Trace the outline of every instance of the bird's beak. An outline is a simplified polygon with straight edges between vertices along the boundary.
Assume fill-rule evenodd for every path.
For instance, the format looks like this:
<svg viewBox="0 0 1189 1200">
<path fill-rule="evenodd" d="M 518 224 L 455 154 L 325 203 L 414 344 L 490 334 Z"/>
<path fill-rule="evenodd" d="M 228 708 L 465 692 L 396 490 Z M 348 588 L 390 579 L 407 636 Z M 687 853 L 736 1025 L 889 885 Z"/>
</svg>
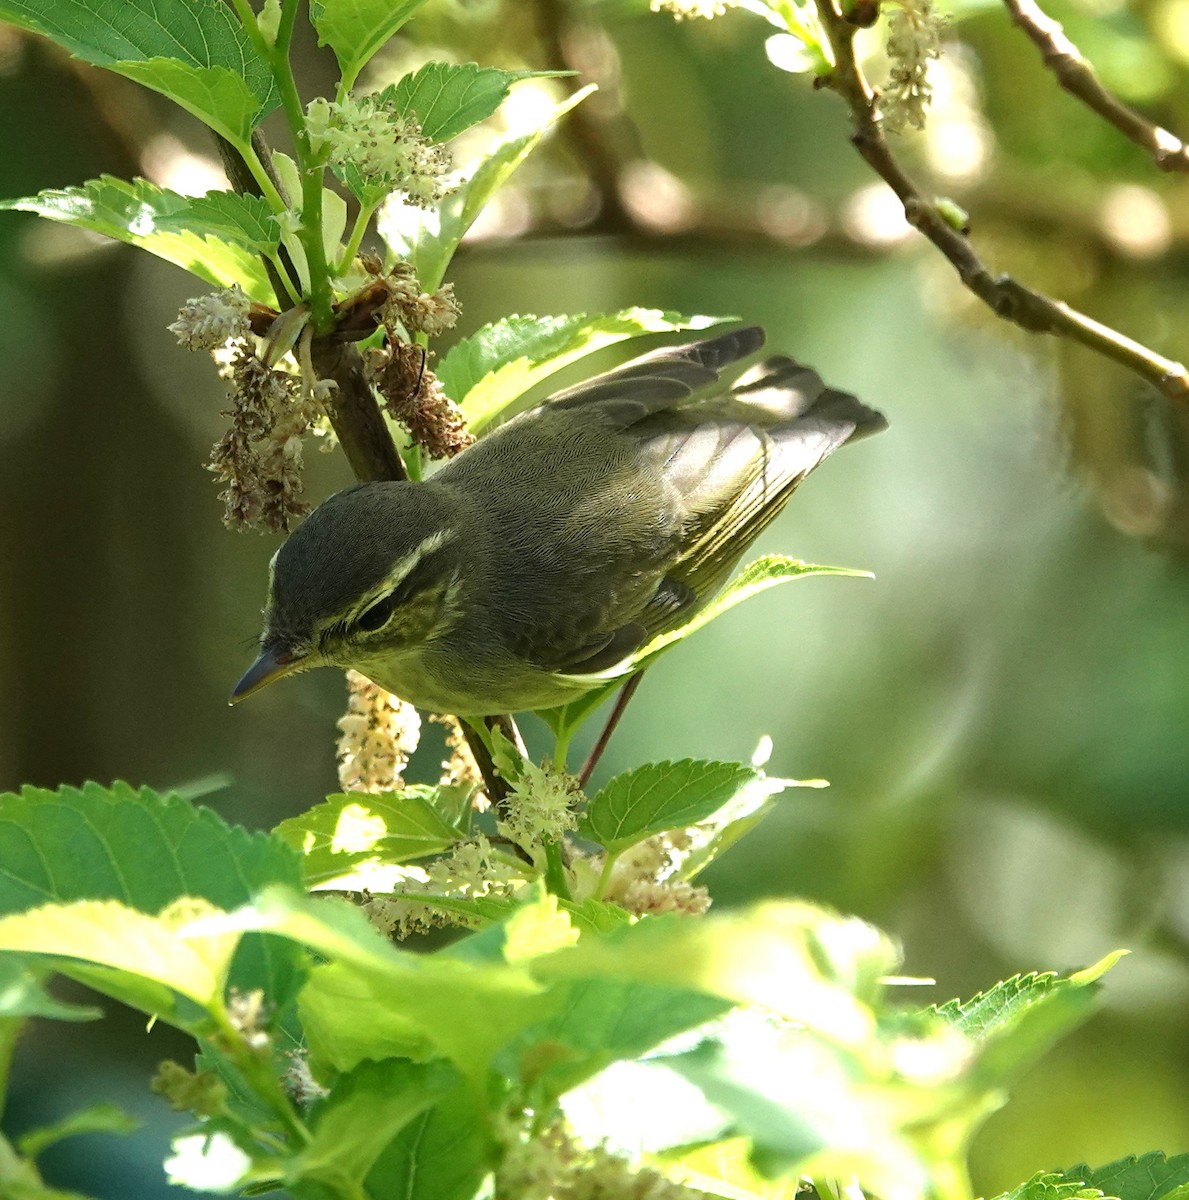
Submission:
<svg viewBox="0 0 1189 1200">
<path fill-rule="evenodd" d="M 232 691 L 229 703 L 235 704 L 260 690 L 267 685 L 299 669 L 306 660 L 306 655 L 264 647 L 256 659 L 236 684 Z"/>
</svg>

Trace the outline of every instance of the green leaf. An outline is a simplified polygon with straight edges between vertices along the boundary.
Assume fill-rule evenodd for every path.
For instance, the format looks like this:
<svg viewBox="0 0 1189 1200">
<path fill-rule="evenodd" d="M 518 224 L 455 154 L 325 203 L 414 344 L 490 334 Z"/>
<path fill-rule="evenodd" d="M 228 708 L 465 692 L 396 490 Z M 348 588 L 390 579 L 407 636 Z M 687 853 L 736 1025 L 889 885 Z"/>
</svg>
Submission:
<svg viewBox="0 0 1189 1200">
<path fill-rule="evenodd" d="M 1093 966 L 1064 978 L 1051 973 L 1016 976 L 965 1002 L 953 1000 L 934 1009 L 936 1013 L 978 1044 L 978 1055 L 969 1072 L 973 1081 L 984 1088 L 997 1087 L 1035 1060 L 1056 1041 L 1088 1018 L 1100 986 L 1099 979 L 1126 953 L 1119 950 Z"/>
<path fill-rule="evenodd" d="M 525 1030 L 498 1057 L 497 1064 L 510 1078 L 520 1078 L 550 1097 L 557 1097 L 582 1083 L 613 1063 L 636 1059 L 671 1038 L 722 1016 L 731 1009 L 730 1002 L 685 988 L 660 986 L 617 980 L 588 979 L 568 984 L 564 1001 L 557 1015 Z"/>
<path fill-rule="evenodd" d="M 214 0 L 105 0 L 0 0 L 0 19 L 44 35 L 83 61 L 121 73 L 170 97 L 231 140 L 245 141 L 253 128 L 280 100 L 269 66 L 255 52 L 246 33 L 229 7 Z"/>
<path fill-rule="evenodd" d="M 582 938 L 576 946 L 532 962 L 533 974 L 541 980 L 574 979 L 626 980 L 654 985 L 685 988 L 738 1003 L 759 1005 L 799 1023 L 841 1046 L 865 1046 L 873 1036 L 875 1021 L 871 1005 L 882 993 L 882 977 L 893 974 L 900 959 L 897 947 L 885 934 L 865 923 L 804 902 L 770 902 L 739 912 L 696 919 L 659 915 L 600 938 Z"/>
<path fill-rule="evenodd" d="M 772 587 L 810 576 L 825 575 L 861 578 L 873 578 L 870 572 L 857 569 L 810 564 L 782 555 L 771 554 L 762 556 L 746 565 L 717 598 L 680 627 L 656 637 L 614 668 L 615 678 L 647 667 L 661 653 L 749 598 Z"/>
<path fill-rule="evenodd" d="M 304 814 L 283 821 L 274 832 L 303 856 L 307 886 L 392 891 L 397 879 L 384 868 L 445 851 L 464 833 L 445 820 L 434 803 L 437 788 L 415 784 L 401 791 L 373 795 L 365 793 L 338 793 Z"/>
<path fill-rule="evenodd" d="M 99 1103 L 75 1112 L 51 1125 L 28 1131 L 19 1138 L 18 1143 L 21 1153 L 30 1158 L 35 1158 L 52 1145 L 68 1137 L 91 1133 L 131 1134 L 140 1128 L 141 1123 L 112 1103 Z"/>
<path fill-rule="evenodd" d="M 536 128 L 526 133 L 506 136 L 487 149 L 470 178 L 429 212 L 409 206 L 387 204 L 377 221 L 378 232 L 398 256 L 412 264 L 424 290 L 432 292 L 440 286 L 451 258 L 464 235 L 494 194 L 511 176 L 537 145 L 551 126 L 594 90 L 593 85 L 577 92 L 544 115 Z"/>
<path fill-rule="evenodd" d="M 401 1058 L 379 1061 L 366 1060 L 337 1079 L 328 1097 L 318 1103 L 311 1116 L 313 1138 L 291 1167 L 291 1176 L 315 1179 L 342 1194 L 355 1193 L 383 1151 L 402 1129 L 459 1085 L 460 1076 L 444 1062 L 416 1063 Z"/>
<path fill-rule="evenodd" d="M 313 969 L 298 1001 L 313 1061 L 350 1071 L 361 1059 L 403 1056 L 424 1060 L 430 1052 L 448 1058 L 468 1077 L 482 1079 L 493 1055 L 523 1028 L 548 1016 L 558 1004 L 521 965 L 470 963 L 448 955 L 418 955 L 395 947 L 370 926 L 359 910 L 339 901 L 308 898 L 283 889 L 271 888 L 258 897 L 253 905 L 212 922 L 211 929 L 268 931 L 304 944 L 329 961 Z"/>
<path fill-rule="evenodd" d="M 491 67 L 481 67 L 475 62 L 458 65 L 441 62 L 429 62 L 384 90 L 381 95 L 393 102 L 402 116 L 413 115 L 417 120 L 425 137 L 438 142 L 445 142 L 493 114 L 508 95 L 512 84 L 527 78 L 554 77 L 568 72 L 507 71 Z"/>
<path fill-rule="evenodd" d="M 53 221 L 91 230 L 150 252 L 185 269 L 215 287 L 228 287 L 237 283 L 252 298 L 263 303 L 276 302 L 260 261 L 245 246 L 191 228 L 185 217 L 194 201 L 141 179 L 128 182 L 106 175 L 77 187 L 43 191 L 34 196 L 0 201 L 0 210 L 30 211 Z"/>
<path fill-rule="evenodd" d="M 217 911 L 200 901 L 184 899 L 154 917 L 114 901 L 82 900 L 66 904 L 51 904 L 0 918 L 0 950 L 60 959 L 59 969 L 130 1005 L 191 1031 L 198 1027 L 196 1021 L 175 1003 L 174 992 L 209 1012 L 219 1008 L 238 939 L 235 931 L 195 929 L 194 919 Z"/>
<path fill-rule="evenodd" d="M 212 237 L 241 246 L 253 254 L 269 254 L 277 250 L 280 239 L 280 230 L 266 201 L 262 197 L 226 191 L 215 191 L 188 200 L 184 209 L 163 214 L 157 221 L 158 228 L 182 232 L 189 231 L 204 237 Z"/>
<path fill-rule="evenodd" d="M 737 1200 L 794 1200 L 803 1192 L 800 1176 L 771 1180 L 759 1175 L 749 1161 L 750 1141 L 743 1136 L 687 1147 L 683 1147 L 644 1159 L 687 1188 Z"/>
<path fill-rule="evenodd" d="M 817 1120 L 822 1107 L 814 1089 L 805 1087 L 804 1063 L 796 1064 L 792 1056 L 776 1056 L 782 1048 L 774 1038 L 761 1055 L 754 1053 L 732 1056 L 721 1043 L 707 1042 L 689 1052 L 660 1060 L 661 1065 L 671 1068 L 696 1085 L 710 1101 L 732 1116 L 736 1128 L 753 1142 L 753 1157 L 757 1148 L 771 1165 L 765 1174 L 781 1174 L 804 1162 L 828 1143 Z M 803 1070 L 789 1070 L 798 1064 Z"/>
<path fill-rule="evenodd" d="M 1189 1186 L 1189 1153 L 1167 1158 L 1162 1152 L 1153 1152 L 1138 1156 L 1130 1156 L 1093 1169 L 1082 1163 L 1061 1173 L 1063 1181 L 1083 1184 L 1120 1200 L 1160 1200 L 1177 1190 Z"/>
<path fill-rule="evenodd" d="M 491 1115 L 481 1093 L 462 1082 L 451 1093 L 405 1126 L 381 1155 L 366 1179 L 365 1194 L 375 1197 L 399 1197 L 405 1200 L 471 1200 L 478 1194 L 484 1177 L 496 1162 L 496 1148 L 488 1131 Z"/>
<path fill-rule="evenodd" d="M 610 314 L 580 314 L 565 316 L 513 316 L 488 325 L 454 345 L 439 364 L 437 374 L 448 396 L 463 407 L 470 429 L 478 434 L 522 408 L 517 403 L 530 389 L 561 369 L 608 346 L 643 335 L 712 327 L 730 318 L 691 316 L 640 308 L 631 308 Z"/>
<path fill-rule="evenodd" d="M 0 956 L 0 1020 L 11 1021 L 18 1025 L 22 1018 L 35 1017 L 71 1021 L 93 1020 L 102 1016 L 101 1010 L 92 1006 L 83 1006 L 59 1000 L 44 990 L 43 983 L 49 972 L 34 962 L 27 962 L 14 955 Z"/>
<path fill-rule="evenodd" d="M 318 35 L 318 45 L 331 47 L 339 64 L 344 92 L 352 87 L 360 71 L 373 56 L 425 2 L 425 0 L 310 0 L 310 19 Z"/>
<path fill-rule="evenodd" d="M 1068 1179 L 1057 1173 L 1049 1172 L 1040 1172 L 1030 1179 L 1007 1192 L 1001 1194 L 996 1200 L 1095 1200 L 1103 1195 L 1102 1191 L 1093 1187 L 1088 1187 L 1079 1179 Z"/>
<path fill-rule="evenodd" d="M 278 839 L 229 825 L 213 812 L 180 799 L 118 783 L 107 789 L 91 782 L 80 789 L 65 787 L 52 791 L 28 787 L 18 794 L 0 793 L 0 858 L 6 869 L 0 876 L 0 913 L 16 913 L 42 903 L 84 900 L 114 900 L 145 913 L 155 913 L 181 897 L 199 897 L 226 911 L 246 903 L 255 891 L 273 883 L 301 888 L 300 859 Z M 254 936 L 243 940 L 232 975 L 232 983 L 243 990 L 262 987 L 274 1006 L 280 1006 L 296 991 L 303 956 L 284 943 Z"/>
<path fill-rule="evenodd" d="M 687 759 L 676 762 L 649 763 L 616 776 L 592 798 L 579 826 L 578 834 L 603 845 L 613 855 L 654 834 L 695 824 L 708 818 L 748 787 L 762 780 L 762 774 L 754 768 L 738 763 Z"/>
<path fill-rule="evenodd" d="M 249 142 L 252 131 L 262 117 L 259 98 L 252 92 L 241 77 L 233 71 L 219 67 L 198 68 L 164 56 L 144 61 L 113 63 L 109 69 L 167 96 L 233 144 L 242 146 Z"/>
</svg>

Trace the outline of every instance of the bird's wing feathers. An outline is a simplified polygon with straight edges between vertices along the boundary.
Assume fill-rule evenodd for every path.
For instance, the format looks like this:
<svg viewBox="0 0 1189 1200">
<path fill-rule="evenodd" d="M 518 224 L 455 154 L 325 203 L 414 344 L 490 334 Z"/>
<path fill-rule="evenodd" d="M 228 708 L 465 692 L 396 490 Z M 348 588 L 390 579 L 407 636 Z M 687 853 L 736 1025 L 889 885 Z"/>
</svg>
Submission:
<svg viewBox="0 0 1189 1200">
<path fill-rule="evenodd" d="M 820 462 L 848 439 L 884 428 L 884 418 L 850 395 L 827 387 L 818 374 L 786 357 L 774 355 L 745 372 L 729 387 L 719 382 L 719 370 L 760 349 L 763 330 L 749 327 L 687 346 L 656 352 L 556 396 L 518 420 L 531 421 L 535 414 L 559 416 L 571 411 L 634 443 L 633 457 L 642 472 L 652 475 L 680 518 L 680 552 L 665 564 L 657 563 L 656 587 L 632 587 L 623 596 L 597 599 L 605 621 L 578 647 L 563 627 L 573 622 L 576 612 L 559 613 L 558 629 L 535 628 L 519 652 L 539 666 L 568 674 L 589 674 L 611 667 L 654 636 L 680 625 L 721 588 L 744 550 L 780 511 L 791 493 Z"/>
<path fill-rule="evenodd" d="M 688 400 L 697 392 L 717 384 L 722 368 L 749 356 L 764 344 L 764 331 L 758 327 L 748 327 L 684 346 L 666 348 L 650 353 L 551 397 L 547 406 L 554 411 L 597 406 L 600 419 L 627 428 L 655 412 Z"/>
<path fill-rule="evenodd" d="M 702 599 L 708 599 L 723 584 L 741 553 L 782 509 L 792 491 L 824 459 L 847 440 L 884 428 L 884 418 L 850 395 L 827 387 L 816 373 L 786 357 L 772 357 L 743 374 L 729 393 L 652 415 L 632 429 L 667 478 L 680 491 L 687 518 L 685 549 L 669 574 L 687 583 Z"/>
</svg>

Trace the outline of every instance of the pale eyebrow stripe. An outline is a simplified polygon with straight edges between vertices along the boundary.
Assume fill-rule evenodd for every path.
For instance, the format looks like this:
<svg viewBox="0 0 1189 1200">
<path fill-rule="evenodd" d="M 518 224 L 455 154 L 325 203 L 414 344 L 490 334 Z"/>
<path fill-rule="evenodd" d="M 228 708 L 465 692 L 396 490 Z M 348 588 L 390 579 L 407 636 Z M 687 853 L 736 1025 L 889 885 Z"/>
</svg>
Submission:
<svg viewBox="0 0 1189 1200">
<path fill-rule="evenodd" d="M 370 592 L 367 598 L 354 609 L 350 617 L 351 621 L 386 594 L 398 587 L 421 562 L 426 558 L 457 537 L 457 532 L 449 530 L 438 530 L 428 536 L 411 551 L 399 560 L 379 587 Z"/>
</svg>

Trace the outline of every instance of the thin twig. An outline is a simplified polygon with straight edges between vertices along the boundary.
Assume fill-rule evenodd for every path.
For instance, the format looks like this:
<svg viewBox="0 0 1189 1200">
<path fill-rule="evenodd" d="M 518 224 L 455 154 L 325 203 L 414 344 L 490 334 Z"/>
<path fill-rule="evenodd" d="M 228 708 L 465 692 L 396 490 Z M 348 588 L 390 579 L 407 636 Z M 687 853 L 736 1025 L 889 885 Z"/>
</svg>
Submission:
<svg viewBox="0 0 1189 1200">
<path fill-rule="evenodd" d="M 835 68 L 822 82 L 840 95 L 850 108 L 855 127 L 851 140 L 860 154 L 901 200 L 907 221 L 926 236 L 954 266 L 962 283 L 999 316 L 1031 332 L 1051 334 L 1073 340 L 1121 364 L 1152 383 L 1171 399 L 1189 400 L 1189 374 L 1183 364 L 1159 355 L 1144 345 L 1058 301 L 1033 290 L 1006 275 L 993 276 L 975 252 L 965 232 L 953 227 L 936 204 L 926 199 L 893 156 L 882 131 L 875 95 L 863 74 L 854 50 L 855 26 L 848 22 L 830 0 L 815 0 L 821 19 L 831 44 Z"/>
<path fill-rule="evenodd" d="M 1061 24 L 1049 16 L 1032 0 L 1003 0 L 1014 22 L 1040 50 L 1046 67 L 1051 70 L 1062 87 L 1122 132 L 1125 136 L 1145 150 L 1162 171 L 1189 171 L 1189 147 L 1172 133 L 1148 119 L 1121 101 L 1104 87 L 1092 67 L 1065 33 Z"/>
</svg>

